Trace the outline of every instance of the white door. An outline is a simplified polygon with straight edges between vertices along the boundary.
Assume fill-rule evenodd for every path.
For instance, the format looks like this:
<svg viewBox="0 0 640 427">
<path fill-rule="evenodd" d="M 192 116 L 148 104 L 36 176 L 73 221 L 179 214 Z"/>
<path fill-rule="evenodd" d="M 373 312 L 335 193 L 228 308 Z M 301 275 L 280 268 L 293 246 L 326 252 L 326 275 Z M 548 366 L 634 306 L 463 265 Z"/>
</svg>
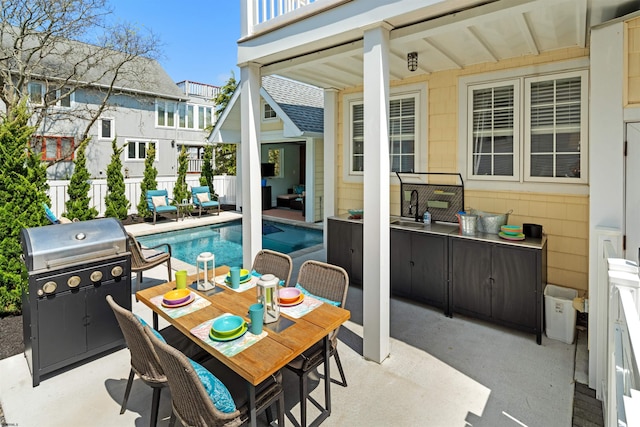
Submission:
<svg viewBox="0 0 640 427">
<path fill-rule="evenodd" d="M 625 258 L 634 261 L 639 262 L 638 256 L 640 245 L 640 122 L 635 123 L 628 123 L 626 127 L 627 151 L 625 170 L 625 223 L 626 247 Z"/>
</svg>

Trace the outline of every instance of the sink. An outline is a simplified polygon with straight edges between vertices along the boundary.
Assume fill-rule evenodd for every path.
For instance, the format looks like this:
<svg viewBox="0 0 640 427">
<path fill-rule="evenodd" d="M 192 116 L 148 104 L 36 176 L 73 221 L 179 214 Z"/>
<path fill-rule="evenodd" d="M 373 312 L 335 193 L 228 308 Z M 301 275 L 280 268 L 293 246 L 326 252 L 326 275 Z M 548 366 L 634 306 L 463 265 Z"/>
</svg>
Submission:
<svg viewBox="0 0 640 427">
<path fill-rule="evenodd" d="M 406 220 L 395 220 L 390 222 L 390 224 L 396 226 L 406 227 L 415 228 L 423 228 L 425 223 Z"/>
</svg>

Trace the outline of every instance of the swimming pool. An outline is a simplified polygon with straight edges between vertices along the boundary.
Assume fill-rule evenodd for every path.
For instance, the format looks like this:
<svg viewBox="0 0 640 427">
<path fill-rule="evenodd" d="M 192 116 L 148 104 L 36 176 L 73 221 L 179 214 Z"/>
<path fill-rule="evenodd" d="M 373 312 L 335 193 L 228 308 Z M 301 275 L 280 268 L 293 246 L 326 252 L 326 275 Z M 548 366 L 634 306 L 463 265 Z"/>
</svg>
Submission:
<svg viewBox="0 0 640 427">
<path fill-rule="evenodd" d="M 195 265 L 195 261 L 198 255 L 203 252 L 213 252 L 215 256 L 215 265 L 242 266 L 242 229 L 241 220 L 224 223 L 137 237 L 137 240 L 143 245 L 149 247 L 165 243 L 171 244 L 173 257 L 190 264 Z M 319 230 L 267 221 L 263 221 L 263 248 L 285 253 L 289 253 L 323 243 L 323 232 Z"/>
</svg>

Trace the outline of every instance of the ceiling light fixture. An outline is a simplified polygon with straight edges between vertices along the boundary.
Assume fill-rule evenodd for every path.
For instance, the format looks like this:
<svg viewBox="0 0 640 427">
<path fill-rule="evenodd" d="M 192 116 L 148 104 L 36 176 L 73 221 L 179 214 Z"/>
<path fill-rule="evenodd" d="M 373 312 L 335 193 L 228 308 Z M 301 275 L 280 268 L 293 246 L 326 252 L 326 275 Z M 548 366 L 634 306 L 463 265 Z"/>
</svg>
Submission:
<svg viewBox="0 0 640 427">
<path fill-rule="evenodd" d="M 407 54 L 407 66 L 409 70 L 409 71 L 414 72 L 418 67 L 418 53 L 416 52 L 411 52 Z"/>
</svg>

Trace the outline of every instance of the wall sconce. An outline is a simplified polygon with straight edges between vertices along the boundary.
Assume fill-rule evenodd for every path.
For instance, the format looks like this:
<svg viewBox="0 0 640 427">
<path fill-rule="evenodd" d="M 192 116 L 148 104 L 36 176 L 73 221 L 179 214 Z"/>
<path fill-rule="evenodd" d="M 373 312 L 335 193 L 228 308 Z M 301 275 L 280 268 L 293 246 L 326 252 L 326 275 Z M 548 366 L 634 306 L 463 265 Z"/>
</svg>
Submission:
<svg viewBox="0 0 640 427">
<path fill-rule="evenodd" d="M 175 148 L 175 140 L 172 140 L 171 143 L 171 147 L 174 148 Z"/>
<path fill-rule="evenodd" d="M 409 71 L 414 72 L 418 67 L 418 53 L 416 52 L 411 52 L 407 54 L 407 66 L 409 70 Z"/>
</svg>

